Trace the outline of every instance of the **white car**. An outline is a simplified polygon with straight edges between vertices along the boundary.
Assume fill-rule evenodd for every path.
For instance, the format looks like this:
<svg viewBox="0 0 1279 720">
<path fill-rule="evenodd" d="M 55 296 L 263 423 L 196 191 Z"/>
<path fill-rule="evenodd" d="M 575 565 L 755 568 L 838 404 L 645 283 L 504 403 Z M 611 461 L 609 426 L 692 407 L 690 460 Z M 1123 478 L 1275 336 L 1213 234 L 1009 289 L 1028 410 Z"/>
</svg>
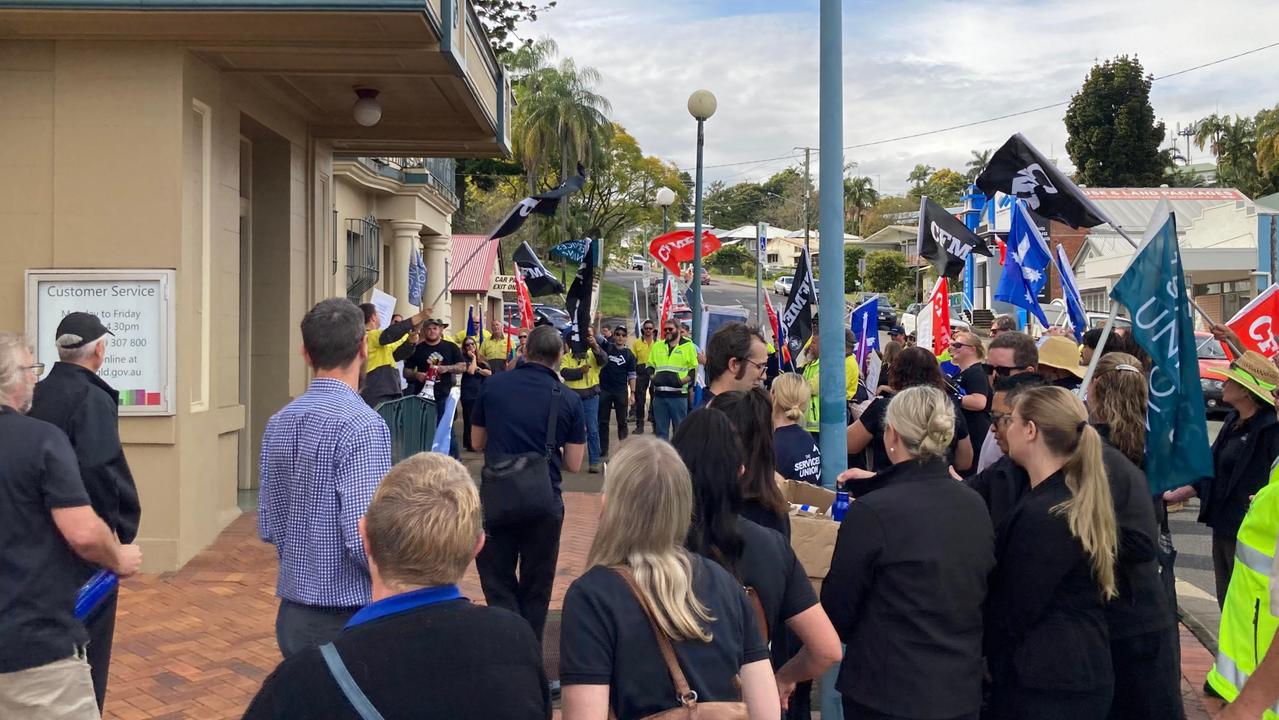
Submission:
<svg viewBox="0 0 1279 720">
<path fill-rule="evenodd" d="M 793 279 L 793 275 L 788 275 L 777 278 L 773 284 L 773 290 L 776 294 L 788 297 L 792 287 Z"/>
<path fill-rule="evenodd" d="M 636 254 L 631 256 L 630 261 L 630 268 L 633 270 L 642 271 L 646 269 L 647 265 L 646 259 L 642 255 Z"/>
</svg>

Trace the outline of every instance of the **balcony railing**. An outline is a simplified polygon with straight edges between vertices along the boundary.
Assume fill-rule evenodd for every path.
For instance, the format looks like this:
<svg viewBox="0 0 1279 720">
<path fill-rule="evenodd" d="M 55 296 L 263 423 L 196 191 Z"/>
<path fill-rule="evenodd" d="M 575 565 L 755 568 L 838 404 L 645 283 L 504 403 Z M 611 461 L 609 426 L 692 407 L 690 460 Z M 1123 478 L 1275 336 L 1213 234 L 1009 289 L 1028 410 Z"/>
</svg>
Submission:
<svg viewBox="0 0 1279 720">
<path fill-rule="evenodd" d="M 455 209 L 458 205 L 458 199 L 455 193 L 456 161 L 452 158 L 367 157 L 357 157 L 356 160 L 378 174 L 395 179 L 405 185 L 422 184 L 427 185 L 445 198 Z"/>
</svg>

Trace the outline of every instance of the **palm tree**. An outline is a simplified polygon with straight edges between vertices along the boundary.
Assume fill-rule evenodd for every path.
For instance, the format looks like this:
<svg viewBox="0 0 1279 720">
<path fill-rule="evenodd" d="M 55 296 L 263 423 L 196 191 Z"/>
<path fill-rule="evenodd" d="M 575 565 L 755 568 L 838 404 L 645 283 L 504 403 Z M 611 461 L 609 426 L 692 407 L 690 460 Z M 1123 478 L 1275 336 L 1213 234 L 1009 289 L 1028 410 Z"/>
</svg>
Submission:
<svg viewBox="0 0 1279 720">
<path fill-rule="evenodd" d="M 917 164 L 912 170 L 908 176 L 907 181 L 913 185 L 915 189 L 920 189 L 927 183 L 929 178 L 936 168 L 926 164 Z"/>
<path fill-rule="evenodd" d="M 1263 110 L 1257 115 L 1256 126 L 1256 158 L 1258 170 L 1264 175 L 1273 167 L 1279 166 L 1279 104 L 1272 109 Z"/>
<path fill-rule="evenodd" d="M 854 234 L 860 235 L 861 223 L 866 212 L 878 202 L 879 194 L 869 177 L 858 176 L 844 178 L 844 188 L 845 206 L 851 210 L 852 229 Z"/>
<path fill-rule="evenodd" d="M 992 149 L 986 149 L 980 152 L 975 150 L 971 151 L 972 157 L 965 166 L 969 169 L 966 174 L 966 179 L 971 183 L 975 181 L 989 162 L 992 154 Z"/>
</svg>

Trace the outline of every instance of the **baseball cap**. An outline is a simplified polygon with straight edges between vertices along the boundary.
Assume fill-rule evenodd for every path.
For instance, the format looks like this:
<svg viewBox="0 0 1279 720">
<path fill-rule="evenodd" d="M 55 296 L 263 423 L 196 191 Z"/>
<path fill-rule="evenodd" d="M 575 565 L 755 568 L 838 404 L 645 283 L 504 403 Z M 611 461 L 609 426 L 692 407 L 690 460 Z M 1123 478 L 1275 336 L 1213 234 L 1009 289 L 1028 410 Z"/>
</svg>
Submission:
<svg viewBox="0 0 1279 720">
<path fill-rule="evenodd" d="M 889 336 L 901 335 L 905 335 L 906 333 L 903 326 L 897 325 L 892 327 L 889 331 Z"/>
<path fill-rule="evenodd" d="M 445 320 L 441 318 L 431 318 L 425 321 L 425 325 L 437 325 L 444 328 L 448 327 L 449 323 Z"/>
<path fill-rule="evenodd" d="M 105 327 L 97 316 L 89 313 L 81 312 L 72 312 L 65 316 L 56 328 L 57 346 L 66 349 L 72 349 L 82 347 L 97 340 L 106 334 L 114 335 Z M 73 336 L 67 337 L 64 342 L 64 336 Z"/>
</svg>

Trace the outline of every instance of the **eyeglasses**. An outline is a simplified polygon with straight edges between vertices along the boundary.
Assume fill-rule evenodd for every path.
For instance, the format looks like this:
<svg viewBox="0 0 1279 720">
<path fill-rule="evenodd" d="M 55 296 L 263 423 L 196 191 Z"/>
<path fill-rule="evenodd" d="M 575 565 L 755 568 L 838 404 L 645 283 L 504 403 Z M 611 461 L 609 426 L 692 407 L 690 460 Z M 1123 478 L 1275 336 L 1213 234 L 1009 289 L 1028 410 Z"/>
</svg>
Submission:
<svg viewBox="0 0 1279 720">
<path fill-rule="evenodd" d="M 758 362 L 746 357 L 739 357 L 738 360 L 747 364 L 755 368 L 758 372 L 762 373 L 766 371 L 767 367 L 767 361 L 762 362 Z"/>
<path fill-rule="evenodd" d="M 655 331 L 655 328 L 651 326 L 647 326 L 642 328 L 642 332 L 646 334 L 651 333 Z"/>
<path fill-rule="evenodd" d="M 966 347 L 972 347 L 964 343 L 951 341 L 950 348 L 954 349 L 958 349 Z"/>
<path fill-rule="evenodd" d="M 38 376 L 43 374 L 46 367 L 45 363 L 35 363 L 27 366 L 26 365 L 24 369 L 31 371 L 34 375 Z"/>
<path fill-rule="evenodd" d="M 1013 417 L 1011 413 L 997 413 L 991 412 L 990 417 L 993 425 L 997 427 L 1010 423 Z"/>
<path fill-rule="evenodd" d="M 983 363 L 983 369 L 988 374 L 994 374 L 1003 377 L 1007 377 L 1020 368 L 1010 367 L 996 366 L 989 363 Z"/>
</svg>

